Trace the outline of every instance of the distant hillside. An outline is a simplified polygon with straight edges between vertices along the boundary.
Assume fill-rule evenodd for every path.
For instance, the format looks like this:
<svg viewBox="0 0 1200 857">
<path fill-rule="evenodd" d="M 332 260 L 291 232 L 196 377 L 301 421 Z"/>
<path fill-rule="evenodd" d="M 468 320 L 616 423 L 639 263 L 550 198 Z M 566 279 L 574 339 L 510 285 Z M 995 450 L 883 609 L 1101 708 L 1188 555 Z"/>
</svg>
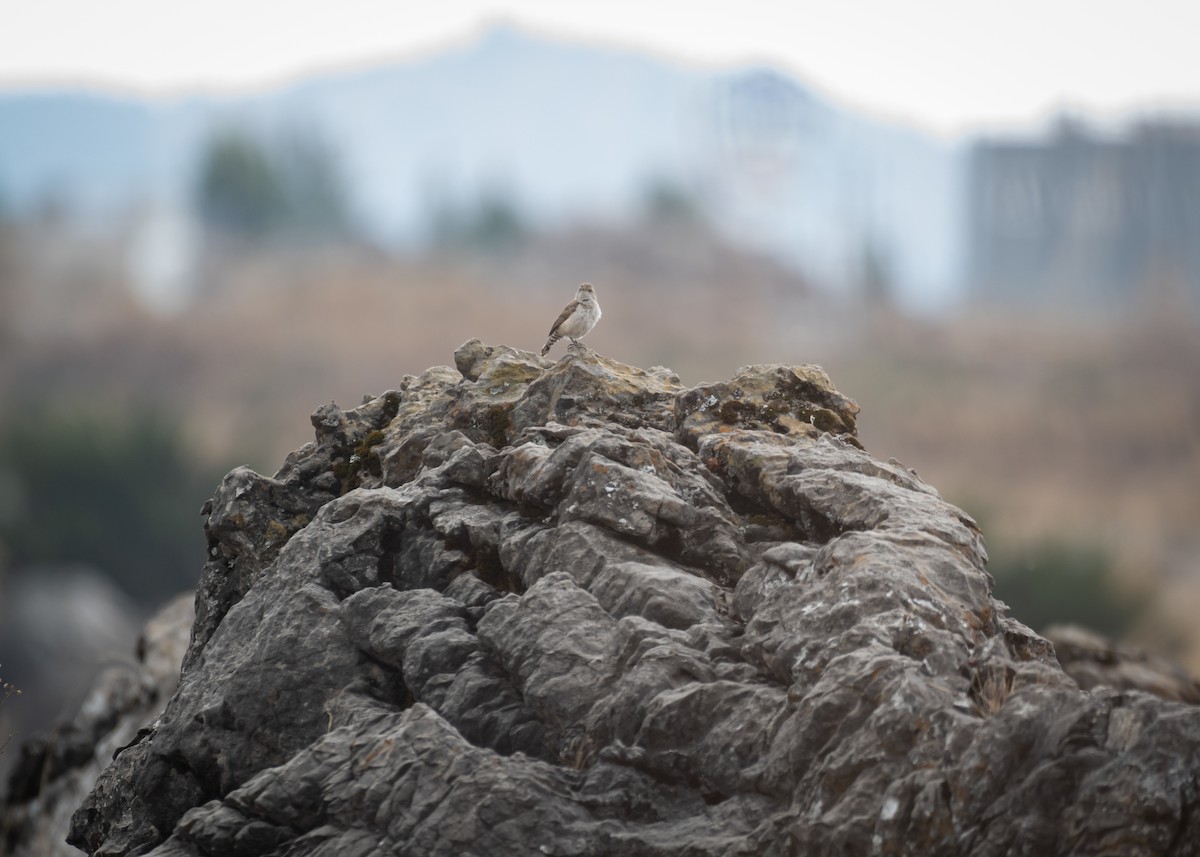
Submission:
<svg viewBox="0 0 1200 857">
<path fill-rule="evenodd" d="M 765 67 L 708 71 L 618 49 L 548 41 L 501 27 L 465 48 L 360 71 L 316 75 L 267 93 L 232 97 L 142 101 L 82 91 L 0 94 L 0 194 L 17 210 L 51 196 L 88 212 L 109 212 L 146 199 L 186 201 L 201 145 L 215 129 L 235 124 L 278 135 L 296 128 L 315 128 L 337 148 L 365 227 L 388 244 L 418 241 L 438 205 L 471 204 L 484 192 L 506 194 L 535 225 L 554 226 L 579 219 L 618 221 L 634 213 L 653 182 L 678 186 L 699 200 L 715 224 L 733 237 L 778 254 L 821 282 L 840 289 L 855 287 L 869 258 L 910 301 L 936 303 L 945 297 L 958 265 L 960 161 L 957 151 L 905 128 L 879 123 L 830 104 L 790 77 Z"/>
</svg>

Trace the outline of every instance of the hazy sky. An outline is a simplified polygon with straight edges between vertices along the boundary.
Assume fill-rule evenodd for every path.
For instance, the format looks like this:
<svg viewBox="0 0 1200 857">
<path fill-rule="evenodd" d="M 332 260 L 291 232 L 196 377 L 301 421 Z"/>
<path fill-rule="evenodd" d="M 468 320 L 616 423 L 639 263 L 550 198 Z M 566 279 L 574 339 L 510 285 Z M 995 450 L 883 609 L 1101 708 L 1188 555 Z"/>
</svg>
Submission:
<svg viewBox="0 0 1200 857">
<path fill-rule="evenodd" d="M 546 0 L 398 2 L 394 0 L 339 0 L 322 4 L 280 0 L 210 0 L 179 3 L 145 0 L 0 0 L 0 86 L 8 88 L 47 83 L 92 83 L 156 93 L 265 86 L 306 71 L 365 64 L 466 42 L 490 22 L 507 21 L 541 34 L 634 47 L 693 62 L 723 65 L 749 61 L 774 63 L 843 102 L 943 132 L 1035 121 L 1060 108 L 1108 114 L 1130 109 L 1200 107 L 1200 0 L 997 0 L 983 3 L 972 0 L 738 0 L 734 2 L 612 2 L 602 5 Z"/>
</svg>

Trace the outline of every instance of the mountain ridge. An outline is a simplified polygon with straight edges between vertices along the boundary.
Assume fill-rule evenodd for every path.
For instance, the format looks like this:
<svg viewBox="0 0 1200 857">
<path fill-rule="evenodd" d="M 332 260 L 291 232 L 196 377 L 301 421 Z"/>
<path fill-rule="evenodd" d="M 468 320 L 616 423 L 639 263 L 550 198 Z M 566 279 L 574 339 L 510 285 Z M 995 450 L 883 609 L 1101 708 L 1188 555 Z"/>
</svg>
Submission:
<svg viewBox="0 0 1200 857">
<path fill-rule="evenodd" d="M 401 62 L 310 75 L 267 91 L 239 95 L 144 99 L 128 94 L 0 93 L 0 191 L 17 210 L 48 194 L 70 194 L 84 210 L 110 211 L 147 196 L 186 204 L 204 141 L 221 127 L 240 126 L 267 136 L 312 127 L 339 152 L 348 184 L 369 233 L 387 245 L 419 243 L 433 208 L 440 204 L 471 205 L 487 192 L 506 193 L 536 227 L 548 228 L 578 220 L 626 220 L 637 215 L 648 185 L 664 179 L 698 198 L 714 225 L 745 243 L 770 251 L 835 289 L 852 286 L 867 249 L 879 251 L 892 268 L 903 297 L 949 290 L 955 264 L 959 157 L 953 146 L 835 105 L 796 79 L 766 66 L 702 69 L 624 48 L 553 42 L 506 27 L 489 31 L 475 42 Z"/>
</svg>

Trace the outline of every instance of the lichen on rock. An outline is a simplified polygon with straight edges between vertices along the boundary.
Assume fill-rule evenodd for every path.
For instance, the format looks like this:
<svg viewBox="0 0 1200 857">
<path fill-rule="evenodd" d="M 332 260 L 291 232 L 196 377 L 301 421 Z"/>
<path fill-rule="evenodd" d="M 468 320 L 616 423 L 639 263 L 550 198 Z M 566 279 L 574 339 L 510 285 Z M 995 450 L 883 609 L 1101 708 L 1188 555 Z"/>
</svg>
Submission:
<svg viewBox="0 0 1200 857">
<path fill-rule="evenodd" d="M 992 595 L 982 535 L 973 520 L 900 465 L 875 461 L 857 439 L 857 408 L 818 367 L 750 366 L 726 382 L 687 388 L 667 369 L 640 370 L 588 351 L 557 360 L 472 339 L 456 352 L 454 369 L 435 367 L 349 412 L 328 405 L 313 416 L 316 440 L 291 455 L 273 478 L 234 470 L 206 508 L 210 555 L 199 585 L 196 625 L 178 689 L 152 732 L 114 760 L 74 818 L 70 840 L 92 854 L 487 855 L 530 852 L 567 855 L 1014 854 L 1190 854 L 1199 842 L 1200 709 L 1133 691 L 1083 690 L 1060 668 L 1051 645 L 1015 620 Z"/>
</svg>

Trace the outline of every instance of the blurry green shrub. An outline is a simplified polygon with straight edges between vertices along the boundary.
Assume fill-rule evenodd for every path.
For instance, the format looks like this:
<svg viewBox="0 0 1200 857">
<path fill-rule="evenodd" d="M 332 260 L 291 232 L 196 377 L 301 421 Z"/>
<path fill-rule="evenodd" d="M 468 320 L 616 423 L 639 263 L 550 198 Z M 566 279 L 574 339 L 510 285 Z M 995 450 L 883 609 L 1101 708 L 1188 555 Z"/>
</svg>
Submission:
<svg viewBox="0 0 1200 857">
<path fill-rule="evenodd" d="M 1120 639 L 1132 628 L 1148 606 L 1148 601 L 1144 594 L 1130 592 L 1115 583 L 1112 557 L 1100 547 L 1050 541 L 1027 546 L 994 549 L 988 568 L 995 579 L 995 596 L 1010 606 L 1012 616 L 1037 631 L 1055 623 L 1076 623 L 1114 639 Z"/>
<path fill-rule="evenodd" d="M 218 474 L 192 457 L 178 433 L 159 419 L 143 418 L 121 421 L 84 416 L 49 416 L 0 426 L 0 543 L 11 573 L 20 573 L 22 567 L 54 563 L 86 563 L 104 571 L 133 598 L 148 605 L 195 585 L 206 554 L 199 509 L 220 480 Z"/>
</svg>

